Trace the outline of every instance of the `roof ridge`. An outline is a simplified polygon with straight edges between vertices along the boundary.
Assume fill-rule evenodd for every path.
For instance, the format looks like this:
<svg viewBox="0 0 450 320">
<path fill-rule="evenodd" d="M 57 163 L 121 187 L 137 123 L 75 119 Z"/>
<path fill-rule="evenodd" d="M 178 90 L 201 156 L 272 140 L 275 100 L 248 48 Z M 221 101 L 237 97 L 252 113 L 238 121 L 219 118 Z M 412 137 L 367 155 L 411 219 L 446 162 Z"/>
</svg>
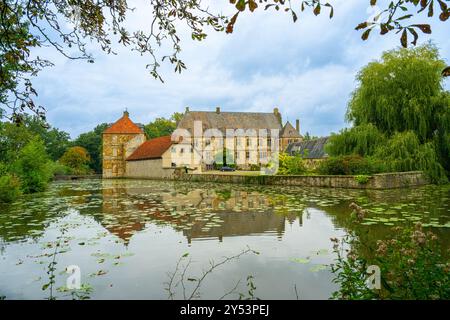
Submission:
<svg viewBox="0 0 450 320">
<path fill-rule="evenodd" d="M 143 130 L 129 118 L 127 114 L 124 113 L 124 115 L 114 123 L 102 132 L 104 134 L 144 134 Z"/>
</svg>

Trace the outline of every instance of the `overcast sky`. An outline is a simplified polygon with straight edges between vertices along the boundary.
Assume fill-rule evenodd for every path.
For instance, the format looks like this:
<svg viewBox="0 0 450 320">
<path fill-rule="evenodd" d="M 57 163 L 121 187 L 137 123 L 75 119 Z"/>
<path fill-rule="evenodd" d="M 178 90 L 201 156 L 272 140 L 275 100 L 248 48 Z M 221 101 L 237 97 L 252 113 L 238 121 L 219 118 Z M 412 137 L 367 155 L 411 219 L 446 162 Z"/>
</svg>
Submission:
<svg viewBox="0 0 450 320">
<path fill-rule="evenodd" d="M 299 20 L 294 24 L 290 15 L 273 11 L 258 10 L 256 14 L 246 14 L 239 18 L 232 35 L 210 32 L 208 38 L 201 42 L 183 39 L 181 57 L 189 68 L 181 74 L 175 74 L 171 65 L 161 68 L 164 84 L 151 77 L 145 67 L 150 61 L 150 57 L 141 57 L 135 53 L 121 49 L 118 55 L 106 55 L 92 47 L 96 61 L 93 65 L 82 61 L 68 61 L 50 48 L 42 48 L 36 54 L 50 58 L 56 65 L 41 72 L 35 82 L 39 95 L 38 102 L 47 108 L 47 118 L 52 125 L 70 133 L 72 138 L 95 127 L 99 123 L 116 121 L 127 107 L 133 121 L 147 123 L 158 117 L 168 117 L 175 112 L 183 112 L 188 105 L 191 110 L 214 110 L 217 105 L 224 111 L 271 112 L 276 105 L 286 120 L 300 119 L 302 135 L 307 131 L 311 134 L 323 136 L 347 126 L 344 119 L 348 99 L 355 86 L 355 74 L 371 60 L 378 59 L 383 51 L 395 48 L 399 45 L 398 35 L 381 36 L 374 34 L 365 42 L 360 39 L 360 33 L 353 28 L 372 14 L 368 9 L 369 0 L 335 0 L 335 17 L 330 20 L 327 14 L 316 17 L 309 13 L 300 15 Z M 432 39 L 441 50 L 442 57 L 450 64 L 450 25 L 436 22 L 432 24 L 434 34 L 421 36 L 420 43 Z M 145 0 L 132 2 L 137 9 L 129 19 L 131 27 L 148 25 L 150 11 Z M 450 80 L 446 80 L 446 87 L 450 87 Z M 221 0 L 228 7 L 228 0 Z"/>
</svg>

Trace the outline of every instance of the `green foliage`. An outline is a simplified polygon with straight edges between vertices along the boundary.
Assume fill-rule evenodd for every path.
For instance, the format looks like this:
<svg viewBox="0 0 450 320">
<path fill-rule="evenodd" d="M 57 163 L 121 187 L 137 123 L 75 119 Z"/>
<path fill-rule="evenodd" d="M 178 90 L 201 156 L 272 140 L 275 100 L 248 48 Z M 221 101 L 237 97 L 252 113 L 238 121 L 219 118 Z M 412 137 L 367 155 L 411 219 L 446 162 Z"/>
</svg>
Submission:
<svg viewBox="0 0 450 320">
<path fill-rule="evenodd" d="M 0 177 L 0 203 L 3 202 L 10 202 L 14 201 L 17 197 L 19 197 L 21 193 L 20 188 L 20 182 L 18 178 L 10 174 L 2 174 Z"/>
<path fill-rule="evenodd" d="M 385 142 L 386 138 L 373 124 L 369 123 L 368 124 L 364 124 L 348 129 L 344 129 L 338 134 L 332 134 L 330 137 L 328 142 L 325 147 L 326 152 L 332 156 L 358 154 L 362 156 L 369 156 L 374 154 L 377 147 Z"/>
<path fill-rule="evenodd" d="M 332 298 L 353 300 L 360 299 L 392 299 L 409 300 L 450 299 L 450 264 L 440 248 L 436 237 L 433 233 L 424 231 L 419 223 L 414 228 L 408 227 L 395 229 L 395 237 L 388 240 L 379 240 L 375 249 L 368 250 L 374 254 L 368 258 L 361 254 L 366 247 L 366 243 L 354 233 L 344 238 L 340 244 L 338 239 L 332 239 L 337 258 L 332 267 L 332 272 L 336 275 L 333 281 L 340 285 L 340 289 L 333 294 Z M 381 289 L 372 289 L 368 287 L 366 281 L 368 276 L 367 269 L 371 265 L 377 265 L 381 272 Z"/>
<path fill-rule="evenodd" d="M 318 136 L 310 135 L 309 131 L 308 133 L 307 131 L 303 137 L 303 140 L 306 141 L 314 140 L 319 138 Z"/>
<path fill-rule="evenodd" d="M 50 161 L 46 152 L 44 144 L 39 138 L 34 138 L 18 152 L 18 158 L 13 165 L 13 170 L 20 179 L 22 191 L 26 193 L 40 192 L 45 190 L 52 175 Z"/>
<path fill-rule="evenodd" d="M 357 126 L 370 123 L 376 126 L 380 131 L 390 135 L 399 132 L 411 130 L 415 132 L 421 142 L 431 139 L 437 127 L 436 115 L 449 112 L 448 105 L 442 104 L 443 94 L 442 83 L 443 79 L 441 73 L 446 65 L 439 55 L 438 49 L 434 45 L 428 44 L 412 49 L 404 49 L 388 51 L 383 54 L 381 60 L 370 63 L 360 71 L 357 77 L 359 84 L 354 92 L 348 106 L 347 118 Z"/>
<path fill-rule="evenodd" d="M 74 146 L 79 146 L 85 148 L 88 152 L 91 158 L 89 165 L 92 170 L 97 173 L 102 173 L 102 132 L 108 128 L 108 124 L 102 123 L 94 128 L 93 130 L 86 133 L 80 134 L 79 136 L 73 143 Z"/>
<path fill-rule="evenodd" d="M 355 124 L 353 128 L 343 130 L 338 134 L 331 137 L 326 149 L 333 156 L 353 154 L 372 157 L 385 163 L 386 170 L 397 171 L 424 170 L 434 183 L 444 183 L 448 181 L 446 176 L 450 169 L 450 94 L 443 89 L 441 72 L 445 65 L 434 45 L 428 44 L 412 49 L 402 49 L 385 52 L 380 61 L 372 62 L 362 69 L 357 77 L 359 84 L 353 94 L 348 106 L 347 119 Z"/>
<path fill-rule="evenodd" d="M 51 160 L 55 161 L 60 158 L 70 145 L 70 135 L 66 132 L 52 127 L 48 125 L 42 120 L 35 116 L 33 117 L 27 116 L 23 118 L 22 123 L 31 132 L 33 136 L 39 136 L 43 140 L 47 154 L 48 154 Z"/>
<path fill-rule="evenodd" d="M 278 174 L 281 175 L 299 175 L 304 174 L 307 170 L 302 157 L 299 155 L 291 156 L 286 153 L 280 153 L 279 156 L 279 163 Z"/>
<path fill-rule="evenodd" d="M 91 171 L 88 164 L 92 161 L 86 149 L 76 146 L 67 150 L 64 154 L 59 161 L 61 164 L 69 168 L 71 173 L 79 175 L 89 174 Z"/>
<path fill-rule="evenodd" d="M 0 161 L 14 162 L 17 158 L 18 155 L 17 150 L 21 149 L 35 137 L 40 137 L 44 143 L 47 154 L 49 154 L 50 158 L 55 161 L 61 157 L 70 144 L 69 138 L 69 134 L 58 129 L 49 127 L 46 123 L 37 117 L 24 115 L 20 124 L 16 124 L 9 122 L 0 122 Z"/>
<path fill-rule="evenodd" d="M 49 165 L 50 171 L 53 175 L 68 175 L 72 172 L 70 168 L 64 165 L 57 161 L 55 162 L 51 161 Z"/>
<path fill-rule="evenodd" d="M 397 133 L 389 140 L 387 144 L 379 147 L 376 152 L 376 157 L 384 160 L 388 171 L 406 171 L 423 170 L 434 183 L 444 183 L 448 181 L 445 174 L 445 170 L 439 162 L 433 142 L 430 142 L 421 145 L 415 133 L 411 131 L 406 131 L 408 132 Z"/>
<path fill-rule="evenodd" d="M 366 175 L 357 175 L 354 177 L 356 181 L 360 184 L 367 184 L 370 179 L 370 176 Z"/>
<path fill-rule="evenodd" d="M 146 134 L 149 139 L 155 138 L 172 134 L 175 130 L 179 121 L 182 119 L 183 114 L 179 113 L 174 113 L 169 119 L 163 118 L 157 118 L 152 122 L 144 126 L 144 130 Z"/>
<path fill-rule="evenodd" d="M 369 158 L 364 158 L 359 155 L 349 155 L 347 156 L 343 156 L 331 157 L 321 162 L 318 167 L 317 170 L 319 174 L 328 175 L 369 175 L 375 173 L 384 172 L 384 167 L 381 161 Z"/>
</svg>

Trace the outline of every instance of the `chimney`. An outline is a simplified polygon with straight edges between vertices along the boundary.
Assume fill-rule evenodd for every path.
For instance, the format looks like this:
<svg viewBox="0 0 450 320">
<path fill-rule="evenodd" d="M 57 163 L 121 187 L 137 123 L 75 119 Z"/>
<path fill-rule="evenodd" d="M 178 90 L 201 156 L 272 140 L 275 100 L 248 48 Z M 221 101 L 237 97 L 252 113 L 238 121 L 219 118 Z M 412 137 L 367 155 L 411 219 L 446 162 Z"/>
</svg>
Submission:
<svg viewBox="0 0 450 320">
<path fill-rule="evenodd" d="M 273 111 L 275 116 L 276 116 L 281 126 L 282 126 L 282 118 L 280 113 L 278 107 L 275 107 Z"/>
<path fill-rule="evenodd" d="M 296 130 L 300 135 L 300 122 L 298 118 L 296 121 Z"/>
<path fill-rule="evenodd" d="M 220 114 L 220 107 L 216 107 L 216 113 L 219 114 Z"/>
<path fill-rule="evenodd" d="M 126 108 L 124 112 L 123 111 L 123 116 L 128 118 L 129 117 L 129 113 Z"/>
<path fill-rule="evenodd" d="M 190 110 L 189 107 L 186 107 L 185 113 L 186 112 L 187 114 Z"/>
</svg>

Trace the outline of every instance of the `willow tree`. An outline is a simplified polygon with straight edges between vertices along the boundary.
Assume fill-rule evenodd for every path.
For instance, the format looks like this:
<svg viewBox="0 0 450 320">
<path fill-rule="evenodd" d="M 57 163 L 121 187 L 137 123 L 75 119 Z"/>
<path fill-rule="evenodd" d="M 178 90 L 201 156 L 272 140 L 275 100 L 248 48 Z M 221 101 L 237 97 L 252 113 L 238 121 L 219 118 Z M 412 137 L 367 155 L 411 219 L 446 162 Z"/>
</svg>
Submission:
<svg viewBox="0 0 450 320">
<path fill-rule="evenodd" d="M 347 120 L 353 122 L 355 126 L 370 123 L 376 126 L 379 130 L 388 134 L 410 130 L 414 131 L 422 142 L 432 139 L 438 129 L 445 124 L 439 119 L 449 112 L 448 93 L 443 90 L 443 78 L 441 73 L 446 64 L 440 57 L 437 48 L 430 43 L 416 48 L 393 50 L 384 53 L 380 61 L 371 62 L 359 72 L 357 76 L 358 86 L 354 92 L 348 106 Z"/>
<path fill-rule="evenodd" d="M 433 44 L 429 43 L 412 49 L 399 49 L 385 52 L 380 60 L 369 63 L 357 75 L 358 84 L 349 101 L 346 117 L 349 122 L 353 123 L 354 128 L 343 130 L 337 135 L 332 136 L 327 147 L 332 155 L 336 155 L 356 153 L 365 156 L 374 156 L 386 161 L 391 169 L 400 170 L 421 169 L 427 171 L 434 181 L 443 182 L 444 169 L 449 171 L 450 147 L 450 93 L 444 90 L 442 72 L 445 65 L 439 54 L 438 49 Z"/>
</svg>

